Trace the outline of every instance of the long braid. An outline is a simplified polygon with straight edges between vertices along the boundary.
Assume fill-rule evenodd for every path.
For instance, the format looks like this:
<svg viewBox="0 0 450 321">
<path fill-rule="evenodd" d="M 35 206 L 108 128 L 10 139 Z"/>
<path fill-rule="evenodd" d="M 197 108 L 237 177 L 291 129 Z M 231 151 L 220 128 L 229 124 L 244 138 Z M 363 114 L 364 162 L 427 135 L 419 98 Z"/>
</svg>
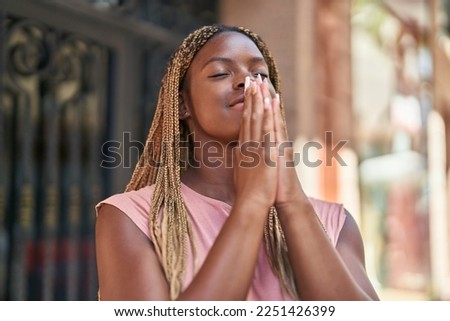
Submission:
<svg viewBox="0 0 450 321">
<path fill-rule="evenodd" d="M 188 139 L 188 132 L 184 126 L 179 120 L 179 95 L 185 75 L 195 55 L 206 43 L 211 38 L 218 33 L 231 31 L 243 33 L 253 41 L 262 53 L 268 65 L 270 78 L 276 91 L 280 93 L 280 84 L 278 76 L 278 71 L 273 58 L 261 38 L 250 30 L 240 27 L 231 27 L 220 25 L 213 25 L 200 28 L 189 35 L 171 57 L 161 84 L 156 110 L 143 152 L 135 168 L 130 181 L 126 187 L 126 191 L 137 190 L 149 185 L 156 185 L 152 196 L 149 217 L 149 227 L 154 246 L 170 286 L 170 295 L 172 299 L 177 298 L 181 291 L 186 269 L 187 246 L 191 247 L 195 260 L 196 256 L 192 233 L 188 218 L 188 214 L 182 196 L 180 174 L 184 164 L 188 163 L 189 153 L 181 153 L 180 148 Z M 275 209 L 272 209 L 269 214 L 264 233 L 267 253 L 272 268 L 279 277 L 282 284 L 293 296 L 297 297 L 293 276 L 287 257 L 287 249 L 282 230 Z M 282 105 L 282 112 L 284 116 L 284 109 Z"/>
</svg>

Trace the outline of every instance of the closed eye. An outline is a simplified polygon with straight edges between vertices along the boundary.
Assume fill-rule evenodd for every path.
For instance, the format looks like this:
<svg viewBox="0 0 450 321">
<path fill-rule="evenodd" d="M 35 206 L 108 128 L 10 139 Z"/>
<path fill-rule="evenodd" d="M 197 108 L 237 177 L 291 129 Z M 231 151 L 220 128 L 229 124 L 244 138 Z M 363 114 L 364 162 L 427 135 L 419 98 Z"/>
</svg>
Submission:
<svg viewBox="0 0 450 321">
<path fill-rule="evenodd" d="M 210 78 L 217 78 L 224 77 L 229 75 L 229 73 L 218 73 L 208 76 Z"/>
<path fill-rule="evenodd" d="M 269 77 L 267 73 L 261 72 L 258 72 L 254 73 L 254 75 L 255 77 L 259 75 L 264 79 L 264 78 L 268 78 Z"/>
</svg>

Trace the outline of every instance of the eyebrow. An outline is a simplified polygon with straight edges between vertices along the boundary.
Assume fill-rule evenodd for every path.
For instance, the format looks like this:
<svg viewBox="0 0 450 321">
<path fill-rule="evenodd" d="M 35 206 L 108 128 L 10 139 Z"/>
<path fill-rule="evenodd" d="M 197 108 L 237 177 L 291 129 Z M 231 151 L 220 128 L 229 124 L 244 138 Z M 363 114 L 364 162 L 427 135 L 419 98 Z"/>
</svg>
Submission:
<svg viewBox="0 0 450 321">
<path fill-rule="evenodd" d="M 204 64 L 202 68 L 203 69 L 209 64 L 215 62 L 219 62 L 232 63 L 233 61 L 233 59 L 226 57 L 218 56 L 210 58 L 208 61 L 207 60 Z M 254 56 L 256 57 L 251 57 L 249 60 L 250 63 L 254 63 L 263 62 L 265 63 L 265 59 L 262 57 Z"/>
</svg>

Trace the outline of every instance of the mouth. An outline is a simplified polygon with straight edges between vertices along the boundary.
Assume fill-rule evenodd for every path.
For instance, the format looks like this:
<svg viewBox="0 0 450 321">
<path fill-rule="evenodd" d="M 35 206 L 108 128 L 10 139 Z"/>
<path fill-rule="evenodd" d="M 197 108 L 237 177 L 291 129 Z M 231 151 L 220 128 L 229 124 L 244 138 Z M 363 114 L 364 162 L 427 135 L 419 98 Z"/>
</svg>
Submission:
<svg viewBox="0 0 450 321">
<path fill-rule="evenodd" d="M 244 101 L 244 95 L 241 95 L 239 96 L 235 99 L 230 102 L 229 105 L 230 108 L 241 107 L 243 107 Z"/>
</svg>

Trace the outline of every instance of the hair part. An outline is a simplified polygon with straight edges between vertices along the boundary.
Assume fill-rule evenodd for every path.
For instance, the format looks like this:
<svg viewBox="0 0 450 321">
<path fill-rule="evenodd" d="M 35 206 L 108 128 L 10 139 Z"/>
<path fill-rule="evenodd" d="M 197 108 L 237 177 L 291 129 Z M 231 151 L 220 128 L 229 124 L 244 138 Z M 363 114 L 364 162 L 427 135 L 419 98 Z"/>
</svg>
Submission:
<svg viewBox="0 0 450 321">
<path fill-rule="evenodd" d="M 171 56 L 163 76 L 155 113 L 143 152 L 135 168 L 130 181 L 126 187 L 126 191 L 137 190 L 149 185 L 156 185 L 152 196 L 149 217 L 149 226 L 152 241 L 170 287 L 170 299 L 176 299 L 182 291 L 186 268 L 187 247 L 191 247 L 195 263 L 196 259 L 195 246 L 186 208 L 182 196 L 180 175 L 183 168 L 181 164 L 188 164 L 189 153 L 181 154 L 180 147 L 188 141 L 188 130 L 184 123 L 179 120 L 179 94 L 182 89 L 185 76 L 195 56 L 208 41 L 218 34 L 226 32 L 237 32 L 245 35 L 253 41 L 261 52 L 269 68 L 269 77 L 276 91 L 280 93 L 281 89 L 278 71 L 273 58 L 266 45 L 258 35 L 248 29 L 241 27 L 233 27 L 217 24 L 197 29 L 186 37 L 179 47 Z M 273 270 L 279 278 L 282 285 L 294 298 L 299 298 L 287 254 L 287 248 L 283 232 L 275 208 L 271 208 L 264 230 L 266 249 L 270 264 Z M 284 119 L 284 109 L 281 105 L 282 114 Z M 195 271 L 199 268 L 194 264 Z"/>
</svg>

